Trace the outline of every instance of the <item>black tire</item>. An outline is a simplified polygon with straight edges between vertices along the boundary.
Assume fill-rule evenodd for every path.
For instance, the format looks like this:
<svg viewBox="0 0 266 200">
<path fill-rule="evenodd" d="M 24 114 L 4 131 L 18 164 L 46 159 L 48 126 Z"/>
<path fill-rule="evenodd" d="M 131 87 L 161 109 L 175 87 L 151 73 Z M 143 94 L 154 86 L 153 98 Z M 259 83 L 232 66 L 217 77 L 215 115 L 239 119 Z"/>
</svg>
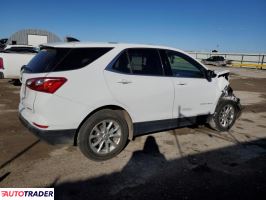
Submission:
<svg viewBox="0 0 266 200">
<path fill-rule="evenodd" d="M 110 159 L 114 157 L 120 153 L 126 145 L 128 140 L 128 133 L 129 135 L 128 125 L 123 115 L 122 111 L 116 110 L 105 109 L 97 112 L 87 119 L 81 127 L 78 134 L 78 140 L 77 138 L 79 148 L 83 154 L 83 155 L 92 160 L 99 161 Z M 119 139 L 115 138 L 111 138 L 111 132 L 117 129 L 118 130 L 116 133 L 116 137 L 120 137 Z M 109 121 L 109 126 L 113 121 L 112 129 L 109 131 L 106 126 Z M 103 147 L 105 148 L 105 152 L 98 153 L 94 151 L 98 150 L 104 150 Z M 110 152 L 107 152 L 108 148 Z M 105 142 L 102 144 L 100 143 Z M 93 145 L 98 144 L 95 146 Z"/>
<path fill-rule="evenodd" d="M 238 113 L 239 111 L 235 102 L 230 100 L 220 100 L 216 108 L 214 115 L 211 116 L 209 123 L 210 127 L 218 131 L 223 132 L 227 131 L 233 126 L 238 115 Z M 233 117 L 230 117 L 231 121 L 230 119 L 231 122 L 226 125 L 228 126 L 223 126 L 222 119 L 220 118 L 224 118 L 222 116 L 223 109 L 227 108 L 225 107 L 227 106 L 232 107 L 234 113 Z"/>
</svg>

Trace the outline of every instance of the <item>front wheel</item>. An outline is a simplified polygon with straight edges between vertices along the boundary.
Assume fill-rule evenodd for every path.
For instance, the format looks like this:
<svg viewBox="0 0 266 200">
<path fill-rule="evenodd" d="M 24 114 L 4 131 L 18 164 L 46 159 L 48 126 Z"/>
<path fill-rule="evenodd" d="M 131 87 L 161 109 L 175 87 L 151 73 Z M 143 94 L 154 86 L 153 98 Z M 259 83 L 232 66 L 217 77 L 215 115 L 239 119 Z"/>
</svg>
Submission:
<svg viewBox="0 0 266 200">
<path fill-rule="evenodd" d="M 226 100 L 221 100 L 218 105 L 213 116 L 211 118 L 209 124 L 212 128 L 218 131 L 227 131 L 233 126 L 238 115 L 238 110 L 235 102 L 234 101 Z"/>
<path fill-rule="evenodd" d="M 106 109 L 107 110 L 102 110 L 94 114 L 84 122 L 79 132 L 78 139 L 78 145 L 81 151 L 84 155 L 90 159 L 98 161 L 102 160 L 106 160 L 114 157 L 121 152 L 121 151 L 126 145 L 128 137 L 128 126 L 126 120 L 125 120 L 121 111 L 112 110 Z"/>
</svg>

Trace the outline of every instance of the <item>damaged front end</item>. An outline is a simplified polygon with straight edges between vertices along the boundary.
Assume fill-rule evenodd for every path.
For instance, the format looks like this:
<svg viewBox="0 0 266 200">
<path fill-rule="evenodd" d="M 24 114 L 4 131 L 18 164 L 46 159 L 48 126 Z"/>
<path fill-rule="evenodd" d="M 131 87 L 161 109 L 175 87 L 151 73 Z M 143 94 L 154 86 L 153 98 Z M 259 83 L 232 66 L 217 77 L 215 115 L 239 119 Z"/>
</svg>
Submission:
<svg viewBox="0 0 266 200">
<path fill-rule="evenodd" d="M 227 131 L 232 127 L 236 119 L 240 117 L 242 111 L 242 107 L 240 103 L 240 99 L 235 96 L 233 92 L 233 90 L 230 86 L 228 81 L 227 84 L 222 91 L 220 97 L 216 106 L 215 111 L 212 115 L 210 115 L 208 119 L 208 123 L 212 129 L 213 128 L 215 130 L 220 131 L 222 132 Z"/>
<path fill-rule="evenodd" d="M 240 99 L 234 95 L 233 89 L 231 87 L 229 83 L 229 77 L 230 71 L 228 70 L 217 70 L 219 71 L 215 71 L 216 76 L 217 76 L 219 88 L 222 90 L 217 106 L 222 101 L 228 100 L 234 102 L 234 103 L 236 106 L 238 113 L 237 117 L 239 117 L 241 113 L 242 107 L 240 103 Z"/>
<path fill-rule="evenodd" d="M 226 100 L 228 100 L 234 102 L 236 106 L 238 113 L 237 118 L 239 118 L 241 114 L 242 110 L 242 105 L 241 107 L 240 99 L 234 95 L 233 90 L 230 86 L 231 85 L 227 85 L 223 90 L 218 103 L 221 101 Z"/>
</svg>

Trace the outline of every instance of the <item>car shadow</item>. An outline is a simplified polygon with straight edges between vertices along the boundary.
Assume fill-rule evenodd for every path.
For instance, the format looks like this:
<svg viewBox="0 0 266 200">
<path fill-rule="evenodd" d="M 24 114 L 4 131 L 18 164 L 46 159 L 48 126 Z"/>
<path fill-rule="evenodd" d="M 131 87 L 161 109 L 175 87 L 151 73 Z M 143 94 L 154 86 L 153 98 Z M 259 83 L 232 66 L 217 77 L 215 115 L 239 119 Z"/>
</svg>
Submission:
<svg viewBox="0 0 266 200">
<path fill-rule="evenodd" d="M 134 152 L 128 162 L 121 171 L 85 180 L 70 182 L 65 182 L 51 185 L 55 188 L 55 195 L 56 199 L 139 199 L 213 199 L 263 199 L 266 195 L 266 139 L 261 139 L 251 142 L 245 142 L 245 149 L 242 144 L 236 143 L 232 146 L 227 147 L 191 155 L 183 155 L 178 159 L 170 160 L 166 160 L 165 156 L 161 153 L 154 137 L 148 135 L 143 150 Z M 181 149 L 180 141 L 176 148 Z"/>
</svg>

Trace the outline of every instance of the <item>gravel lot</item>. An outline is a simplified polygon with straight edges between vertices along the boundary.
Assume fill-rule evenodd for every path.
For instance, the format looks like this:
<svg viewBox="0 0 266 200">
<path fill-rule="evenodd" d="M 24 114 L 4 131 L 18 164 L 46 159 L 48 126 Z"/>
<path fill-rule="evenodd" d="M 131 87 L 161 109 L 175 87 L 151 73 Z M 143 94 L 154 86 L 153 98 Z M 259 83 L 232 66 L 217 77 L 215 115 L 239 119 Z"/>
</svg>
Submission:
<svg viewBox="0 0 266 200">
<path fill-rule="evenodd" d="M 51 146 L 39 140 L 21 125 L 17 117 L 17 110 L 19 98 L 19 86 L 12 85 L 6 80 L 0 80 L 0 187 L 55 187 L 56 199 L 173 199 L 265 199 L 266 191 L 266 71 L 230 68 L 231 73 L 231 84 L 237 96 L 239 96 L 244 107 L 243 113 L 234 126 L 228 133 L 218 133 L 204 126 L 178 129 L 139 137 L 129 143 L 125 150 L 115 158 L 104 162 L 96 162 L 86 159 L 76 147 L 62 146 Z"/>
</svg>

